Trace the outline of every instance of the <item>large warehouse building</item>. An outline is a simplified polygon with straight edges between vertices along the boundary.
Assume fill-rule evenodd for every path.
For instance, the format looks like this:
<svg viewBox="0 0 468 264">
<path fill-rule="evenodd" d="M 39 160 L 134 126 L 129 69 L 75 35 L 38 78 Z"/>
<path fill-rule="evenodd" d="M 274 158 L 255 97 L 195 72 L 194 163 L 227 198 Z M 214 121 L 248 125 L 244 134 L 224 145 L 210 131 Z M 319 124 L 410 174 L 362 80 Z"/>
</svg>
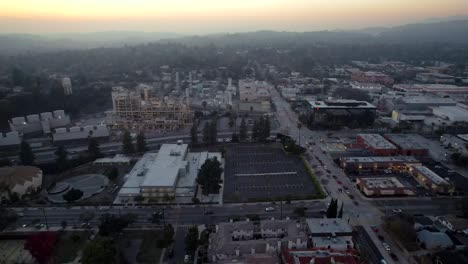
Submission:
<svg viewBox="0 0 468 264">
<path fill-rule="evenodd" d="M 398 147 L 398 151 L 400 155 L 411 156 L 427 156 L 428 154 L 427 144 L 424 144 L 428 141 L 423 137 L 416 134 L 385 134 L 384 137 L 393 144 Z"/>
<path fill-rule="evenodd" d="M 316 126 L 321 126 L 325 127 L 336 126 L 365 127 L 373 125 L 376 114 L 376 107 L 368 102 L 352 100 L 328 100 L 324 101 L 307 101 L 310 107 L 308 110 L 310 117 L 311 125 Z"/>
</svg>

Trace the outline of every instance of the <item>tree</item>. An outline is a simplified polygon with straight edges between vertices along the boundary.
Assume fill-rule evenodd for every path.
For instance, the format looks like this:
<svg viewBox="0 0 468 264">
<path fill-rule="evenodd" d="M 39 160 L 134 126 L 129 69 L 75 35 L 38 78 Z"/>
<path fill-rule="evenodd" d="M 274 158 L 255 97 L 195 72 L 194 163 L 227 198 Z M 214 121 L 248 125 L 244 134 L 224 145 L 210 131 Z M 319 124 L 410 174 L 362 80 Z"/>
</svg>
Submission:
<svg viewBox="0 0 468 264">
<path fill-rule="evenodd" d="M 115 259 L 116 253 L 117 255 L 116 247 L 113 240 L 110 238 L 96 238 L 95 240 L 91 241 L 87 244 L 83 250 L 81 261 L 84 264 L 112 264 L 116 263 Z"/>
<path fill-rule="evenodd" d="M 98 141 L 94 138 L 90 138 L 89 140 L 88 147 L 88 151 L 89 157 L 91 160 L 95 160 L 101 156 L 100 148 L 99 145 Z"/>
<path fill-rule="evenodd" d="M 468 218 L 468 197 L 464 197 L 461 201 L 461 207 L 462 213 L 464 218 Z"/>
<path fill-rule="evenodd" d="M 210 124 L 210 142 L 212 145 L 216 144 L 217 140 L 217 121 L 215 118 Z"/>
<path fill-rule="evenodd" d="M 174 233 L 175 235 L 174 229 L 171 224 L 168 224 L 164 226 L 161 242 L 162 243 L 158 246 L 161 248 L 166 247 L 172 243 L 173 241 Z"/>
<path fill-rule="evenodd" d="M 143 132 L 140 132 L 137 136 L 137 152 L 145 152 L 147 149 L 145 136 Z"/>
<path fill-rule="evenodd" d="M 221 163 L 216 159 L 218 158 L 214 157 L 206 160 L 199 169 L 197 177 L 196 182 L 201 186 L 203 195 L 214 194 L 219 193 L 220 186 L 221 180 L 221 175 L 223 171 L 221 167 Z"/>
<path fill-rule="evenodd" d="M 29 251 L 29 252 L 39 264 L 43 264 L 48 263 L 54 252 L 55 248 L 58 238 L 57 234 L 54 232 L 41 232 L 30 236 L 25 240 L 24 248 Z"/>
<path fill-rule="evenodd" d="M 135 221 L 136 217 L 136 215 L 130 214 L 128 214 L 120 216 L 116 216 L 112 214 L 105 214 L 100 217 L 99 234 L 102 236 L 107 236 L 119 234 L 122 230 Z"/>
<path fill-rule="evenodd" d="M 191 139 L 191 143 L 194 144 L 198 144 L 198 134 L 197 127 L 196 123 L 194 123 L 190 131 Z"/>
<path fill-rule="evenodd" d="M 337 200 L 336 200 L 332 198 L 332 199 L 329 206 L 328 207 L 326 214 L 327 218 L 336 218 L 337 214 Z"/>
<path fill-rule="evenodd" d="M 56 166 L 58 171 L 61 172 L 67 169 L 69 165 L 68 160 L 68 154 L 64 147 L 60 145 L 55 153 L 56 157 L 57 155 L 56 162 Z"/>
<path fill-rule="evenodd" d="M 207 103 L 208 102 L 204 101 L 202 103 L 203 108 L 206 109 L 207 107 Z"/>
<path fill-rule="evenodd" d="M 34 164 L 34 160 L 35 158 L 30 146 L 26 141 L 22 141 L 21 145 L 20 146 L 20 159 L 22 164 L 25 165 L 32 165 Z"/>
<path fill-rule="evenodd" d="M 192 254 L 194 253 L 198 246 L 199 239 L 198 241 L 199 235 L 197 226 L 193 226 L 188 229 L 188 232 L 185 238 L 185 248 L 187 253 Z"/>
<path fill-rule="evenodd" d="M 235 143 L 239 142 L 239 137 L 237 133 L 233 133 L 231 137 L 231 142 Z"/>
<path fill-rule="evenodd" d="M 72 188 L 71 190 L 70 190 L 66 193 L 62 195 L 63 199 L 70 203 L 79 199 L 83 196 L 83 192 L 81 190 Z"/>
<path fill-rule="evenodd" d="M 306 213 L 307 208 L 305 207 L 296 207 L 294 210 L 294 214 L 298 216 L 299 217 L 304 217 Z"/>
<path fill-rule="evenodd" d="M 106 170 L 104 174 L 108 177 L 109 180 L 114 181 L 118 178 L 119 172 L 118 168 L 117 167 L 113 167 L 111 168 L 107 170 Z"/>
<path fill-rule="evenodd" d="M 240 128 L 239 133 L 239 137 L 240 141 L 245 141 L 247 138 L 247 128 L 244 116 L 241 120 Z"/>
<path fill-rule="evenodd" d="M 259 134 L 259 122 L 256 120 L 255 120 L 252 127 L 252 139 L 255 141 L 257 141 L 260 135 Z"/>
<path fill-rule="evenodd" d="M 211 142 L 211 135 L 210 122 L 205 122 L 203 130 L 203 143 L 207 145 L 209 145 Z"/>
<path fill-rule="evenodd" d="M 344 203 L 342 203 L 340 209 L 340 210 L 337 216 L 338 218 L 342 218 L 343 216 L 343 209 Z"/>
<path fill-rule="evenodd" d="M 134 153 L 135 151 L 130 132 L 126 130 L 124 133 L 122 142 L 123 148 L 123 152 L 127 155 Z"/>
<path fill-rule="evenodd" d="M 137 195 L 139 196 L 135 196 L 134 199 L 135 202 L 140 203 L 144 201 L 144 197 L 141 195 Z"/>
</svg>

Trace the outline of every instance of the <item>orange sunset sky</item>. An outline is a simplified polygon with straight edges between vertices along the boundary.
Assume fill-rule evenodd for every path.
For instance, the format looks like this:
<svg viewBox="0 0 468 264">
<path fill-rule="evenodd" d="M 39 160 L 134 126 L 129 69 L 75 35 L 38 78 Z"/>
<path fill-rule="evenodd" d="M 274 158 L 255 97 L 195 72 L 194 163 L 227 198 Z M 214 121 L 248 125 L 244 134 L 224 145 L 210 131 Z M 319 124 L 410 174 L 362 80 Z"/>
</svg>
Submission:
<svg viewBox="0 0 468 264">
<path fill-rule="evenodd" d="M 233 32 L 267 30 L 308 31 L 330 29 L 350 29 L 379 26 L 388 26 L 416 22 L 429 18 L 435 18 L 468 15 L 468 0 L 231 0 L 66 0 L 0 0 L 0 33 L 48 33 L 71 32 L 120 31 L 127 30 L 200 34 L 218 32 Z"/>
</svg>

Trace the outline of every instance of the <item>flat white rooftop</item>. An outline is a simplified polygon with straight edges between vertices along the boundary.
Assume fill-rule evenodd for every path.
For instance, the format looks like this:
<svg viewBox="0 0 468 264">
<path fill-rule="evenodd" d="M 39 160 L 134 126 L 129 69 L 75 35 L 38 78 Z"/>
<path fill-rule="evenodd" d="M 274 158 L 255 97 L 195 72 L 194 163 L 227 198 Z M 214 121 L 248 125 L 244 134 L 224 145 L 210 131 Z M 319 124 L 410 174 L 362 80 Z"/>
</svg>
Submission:
<svg viewBox="0 0 468 264">
<path fill-rule="evenodd" d="M 449 184 L 447 181 L 434 172 L 428 168 L 424 166 L 413 166 L 413 168 L 425 176 L 429 179 L 436 184 Z"/>
<path fill-rule="evenodd" d="M 375 149 L 397 149 L 397 147 L 392 144 L 379 134 L 358 134 L 366 143 L 366 144 Z"/>
</svg>

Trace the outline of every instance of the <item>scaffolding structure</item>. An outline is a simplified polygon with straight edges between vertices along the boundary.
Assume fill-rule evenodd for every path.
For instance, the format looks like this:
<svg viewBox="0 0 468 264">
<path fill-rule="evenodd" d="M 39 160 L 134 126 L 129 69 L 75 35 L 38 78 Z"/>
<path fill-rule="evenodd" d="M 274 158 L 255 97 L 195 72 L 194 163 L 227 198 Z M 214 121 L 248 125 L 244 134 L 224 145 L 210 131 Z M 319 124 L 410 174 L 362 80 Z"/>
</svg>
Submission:
<svg viewBox="0 0 468 264">
<path fill-rule="evenodd" d="M 151 96 L 150 93 L 152 87 L 144 85 L 145 86 L 138 86 L 135 91 L 128 90 L 122 87 L 114 87 L 112 92 L 113 110 L 111 125 L 115 129 L 124 129 L 132 131 L 146 131 L 165 132 L 176 131 L 187 127 L 190 123 L 191 117 L 188 98 L 186 97 L 186 104 L 184 104 L 182 98 L 171 98 L 167 97 L 159 98 Z"/>
</svg>

